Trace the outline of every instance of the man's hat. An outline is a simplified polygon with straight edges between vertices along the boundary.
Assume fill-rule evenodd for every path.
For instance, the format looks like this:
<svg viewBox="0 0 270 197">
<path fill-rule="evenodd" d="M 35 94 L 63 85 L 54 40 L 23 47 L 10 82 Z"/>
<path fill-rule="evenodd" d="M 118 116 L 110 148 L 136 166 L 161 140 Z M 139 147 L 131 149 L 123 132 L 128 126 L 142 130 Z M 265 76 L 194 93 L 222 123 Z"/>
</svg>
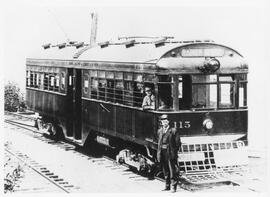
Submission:
<svg viewBox="0 0 270 197">
<path fill-rule="evenodd" d="M 164 114 L 160 116 L 159 119 L 159 120 L 163 120 L 168 119 L 168 115 L 166 114 Z"/>
</svg>

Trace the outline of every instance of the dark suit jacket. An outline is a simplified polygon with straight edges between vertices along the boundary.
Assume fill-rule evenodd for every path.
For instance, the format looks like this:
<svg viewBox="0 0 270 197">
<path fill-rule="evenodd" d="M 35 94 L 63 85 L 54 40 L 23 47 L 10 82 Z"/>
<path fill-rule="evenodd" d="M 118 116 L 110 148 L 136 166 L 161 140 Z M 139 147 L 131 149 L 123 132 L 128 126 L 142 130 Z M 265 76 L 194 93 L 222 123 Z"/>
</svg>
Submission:
<svg viewBox="0 0 270 197">
<path fill-rule="evenodd" d="M 168 145 L 167 153 L 168 159 L 172 160 L 176 159 L 177 161 L 178 156 L 177 151 L 178 153 L 179 148 L 181 145 L 180 135 L 178 131 L 174 128 L 172 128 L 170 127 L 167 132 L 169 132 L 168 141 L 169 144 Z M 162 136 L 163 134 L 163 128 L 160 128 L 158 131 L 158 143 L 157 158 L 158 162 L 160 162 L 161 154 Z"/>
</svg>

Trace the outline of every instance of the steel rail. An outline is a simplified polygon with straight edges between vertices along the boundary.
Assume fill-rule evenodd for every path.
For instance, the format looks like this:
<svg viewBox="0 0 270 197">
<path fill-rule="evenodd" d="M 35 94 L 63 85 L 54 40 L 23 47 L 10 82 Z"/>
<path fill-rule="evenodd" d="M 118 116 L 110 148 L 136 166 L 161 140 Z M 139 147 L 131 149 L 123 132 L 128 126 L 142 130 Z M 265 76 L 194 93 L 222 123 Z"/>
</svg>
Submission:
<svg viewBox="0 0 270 197">
<path fill-rule="evenodd" d="M 18 156 L 10 150 L 9 151 L 6 147 L 5 150 L 5 151 L 12 155 L 22 162 L 29 167 L 34 171 L 44 178 L 49 181 L 56 186 L 62 190 L 66 193 L 70 193 L 70 191 L 69 191 L 60 185 L 56 182 L 49 178 L 40 171 L 31 165 L 29 163 Z"/>
<path fill-rule="evenodd" d="M 40 134 L 44 134 L 41 132 L 36 131 L 38 130 L 33 129 L 34 126 L 29 125 L 18 122 L 11 120 L 5 119 L 4 121 L 9 124 L 19 127 L 32 132 Z M 237 185 L 241 187 L 245 187 L 245 186 L 238 182 L 239 181 L 233 180 L 227 180 L 233 184 Z M 180 188 L 181 188 L 187 191 L 192 192 L 193 192 L 193 190 L 192 188 L 188 188 L 188 186 L 184 187 L 181 186 L 184 184 L 180 183 L 179 184 Z M 112 161 L 116 161 L 115 160 L 107 156 L 102 156 L 102 158 Z M 159 177 L 155 176 L 154 179 L 164 182 L 165 180 Z M 246 187 L 249 190 L 253 192 L 258 192 L 257 190 L 250 187 Z M 130 167 L 129 166 L 125 164 L 120 164 L 126 167 Z M 18 115 L 16 114 L 11 114 L 16 116 Z M 49 180 L 52 182 L 54 182 L 53 181 L 47 178 Z M 40 174 L 45 177 L 47 176 Z M 27 117 L 23 117 L 26 118 L 27 120 Z M 64 188 L 63 188 L 63 189 L 67 190 Z M 31 119 L 33 118 L 28 118 Z M 31 128 L 26 128 L 29 127 Z M 32 168 L 31 165 L 30 167 Z M 20 114 L 19 116 L 21 116 Z M 57 184 L 56 182 L 55 184 Z"/>
</svg>

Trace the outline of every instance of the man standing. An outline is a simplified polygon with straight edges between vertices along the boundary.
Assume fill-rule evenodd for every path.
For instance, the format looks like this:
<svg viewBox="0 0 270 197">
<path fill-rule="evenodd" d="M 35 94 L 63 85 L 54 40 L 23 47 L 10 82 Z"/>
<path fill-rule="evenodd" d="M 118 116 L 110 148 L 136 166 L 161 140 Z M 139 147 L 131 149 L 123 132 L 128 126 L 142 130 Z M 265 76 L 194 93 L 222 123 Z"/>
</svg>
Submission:
<svg viewBox="0 0 270 197">
<path fill-rule="evenodd" d="M 145 87 L 145 91 L 146 95 L 143 100 L 142 107 L 145 110 L 154 110 L 155 108 L 155 97 L 152 93 L 152 91 L 150 87 Z"/>
<path fill-rule="evenodd" d="M 161 163 L 166 183 L 165 188 L 163 191 L 166 191 L 171 189 L 171 192 L 176 192 L 178 181 L 178 176 L 177 172 L 178 166 L 177 161 L 178 155 L 178 151 L 181 144 L 179 132 L 174 128 L 171 128 L 169 124 L 168 115 L 164 114 L 165 115 L 160 116 L 161 127 L 158 131 L 158 145 L 157 156 L 157 160 Z"/>
</svg>

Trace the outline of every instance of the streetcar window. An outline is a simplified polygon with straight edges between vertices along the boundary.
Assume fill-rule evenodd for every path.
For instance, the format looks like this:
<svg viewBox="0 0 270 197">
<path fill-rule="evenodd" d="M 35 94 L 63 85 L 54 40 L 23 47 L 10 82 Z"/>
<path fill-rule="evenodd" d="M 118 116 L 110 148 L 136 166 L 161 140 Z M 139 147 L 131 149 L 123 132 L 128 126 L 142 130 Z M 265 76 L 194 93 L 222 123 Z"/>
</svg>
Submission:
<svg viewBox="0 0 270 197">
<path fill-rule="evenodd" d="M 26 75 L 27 83 L 26 81 L 26 86 L 29 87 L 30 85 L 30 71 L 27 71 Z"/>
<path fill-rule="evenodd" d="M 68 82 L 69 80 L 69 86 L 72 86 L 72 74 L 71 76 L 70 74 L 68 80 L 69 78 Z"/>
<path fill-rule="evenodd" d="M 114 94 L 115 84 L 113 79 L 107 79 L 107 91 L 106 98 L 107 96 L 107 101 L 112 102 L 114 102 Z"/>
<path fill-rule="evenodd" d="M 178 80 L 179 80 L 178 87 L 178 99 L 182 99 L 183 97 L 183 83 L 181 75 Z"/>
<path fill-rule="evenodd" d="M 98 85 L 98 80 L 95 78 L 91 78 L 91 89 L 90 87 L 91 91 L 91 98 L 96 99 L 97 99 L 97 95 Z"/>
<path fill-rule="evenodd" d="M 234 105 L 234 84 L 220 84 L 220 100 L 219 107 L 224 108 L 224 107 L 226 108 L 235 106 Z"/>
<path fill-rule="evenodd" d="M 134 74 L 134 81 L 141 82 L 142 82 L 142 74 L 136 74 L 138 73 Z"/>
<path fill-rule="evenodd" d="M 114 73 L 112 72 L 106 72 L 106 78 L 109 79 L 114 79 Z"/>
<path fill-rule="evenodd" d="M 172 86 L 169 84 L 160 84 L 158 85 L 159 99 L 159 110 L 164 110 L 173 108 L 172 107 L 172 103 L 173 99 L 171 94 L 172 92 Z"/>
<path fill-rule="evenodd" d="M 98 73 L 98 77 L 101 78 L 105 78 L 105 71 L 99 71 Z"/>
<path fill-rule="evenodd" d="M 57 92 L 59 89 L 60 80 L 58 75 L 55 75 L 55 86 Z"/>
<path fill-rule="evenodd" d="M 131 81 L 125 81 L 124 84 L 124 104 L 131 106 L 133 106 L 133 82 Z"/>
<path fill-rule="evenodd" d="M 40 73 L 40 89 L 43 89 L 44 87 L 44 74 L 42 73 Z"/>
<path fill-rule="evenodd" d="M 121 72 L 115 72 L 115 79 L 123 79 L 123 73 Z"/>
<path fill-rule="evenodd" d="M 230 75 L 228 76 L 219 76 L 219 107 L 222 108 L 230 108 L 235 106 L 235 86 L 233 77 Z"/>
<path fill-rule="evenodd" d="M 193 84 L 192 89 L 192 107 L 195 108 L 216 108 L 217 106 L 217 85 L 214 84 L 196 85 Z"/>
<path fill-rule="evenodd" d="M 217 108 L 217 89 L 216 76 L 214 75 L 193 75 L 192 78 L 192 107 L 195 108 Z"/>
<path fill-rule="evenodd" d="M 123 90 L 124 86 L 123 85 L 123 81 L 119 81 L 121 80 L 117 81 L 116 79 L 115 84 L 115 102 L 121 104 L 123 104 Z"/>
<path fill-rule="evenodd" d="M 90 76 L 93 77 L 97 77 L 97 71 L 95 70 L 91 70 L 90 72 Z"/>
<path fill-rule="evenodd" d="M 121 72 L 115 72 L 114 76 L 116 80 L 117 79 L 123 79 L 123 73 Z"/>
<path fill-rule="evenodd" d="M 133 102 L 135 107 L 141 107 L 143 99 L 143 83 L 135 81 L 134 84 L 133 98 Z"/>
<path fill-rule="evenodd" d="M 36 84 L 35 82 L 35 87 L 37 87 L 38 88 L 40 83 L 39 80 L 40 80 L 39 77 L 39 73 L 36 73 L 35 76 L 36 79 L 35 80 Z"/>
<path fill-rule="evenodd" d="M 98 93 L 99 97 L 100 100 L 105 100 L 105 96 L 106 86 L 106 80 L 104 79 L 99 79 L 98 87 L 99 95 Z"/>
<path fill-rule="evenodd" d="M 134 90 L 133 86 L 134 84 L 132 80 L 133 80 L 133 73 L 124 73 L 124 81 L 125 79 L 124 84 L 124 104 L 126 105 L 133 106 L 133 88 Z"/>
<path fill-rule="evenodd" d="M 217 75 L 213 75 L 215 74 L 211 75 L 193 75 L 192 78 L 192 82 L 193 84 L 197 83 L 195 84 L 202 83 L 216 83 L 217 81 Z"/>
<path fill-rule="evenodd" d="M 84 77 L 83 87 L 84 93 L 85 94 L 87 95 L 88 94 L 89 86 L 89 75 L 87 74 L 85 74 Z"/>
<path fill-rule="evenodd" d="M 35 87 L 36 89 L 37 85 L 37 74 L 35 72 L 33 75 L 33 87 Z"/>
<path fill-rule="evenodd" d="M 124 73 L 124 80 L 133 80 L 133 74 L 131 73 Z"/>
<path fill-rule="evenodd" d="M 158 109 L 161 110 L 168 110 L 172 109 L 173 103 L 172 89 L 173 85 L 172 77 L 167 75 L 159 75 L 158 78 Z"/>
<path fill-rule="evenodd" d="M 246 101 L 247 96 L 246 87 L 246 83 L 240 83 L 239 86 L 239 107 L 246 107 L 247 105 L 247 99 Z"/>
<path fill-rule="evenodd" d="M 44 89 L 47 90 L 48 90 L 49 82 L 49 78 L 48 74 L 45 74 L 44 77 Z"/>
<path fill-rule="evenodd" d="M 155 90 L 154 86 L 155 87 L 153 83 L 144 83 L 144 93 L 145 93 L 143 101 L 141 104 L 141 107 L 144 109 L 150 109 L 152 110 L 156 108 L 156 103 L 155 94 L 154 90 Z M 146 100 L 150 99 L 149 98 L 149 96 L 151 96 L 150 101 L 151 99 L 151 103 L 147 102 Z M 152 103 L 153 102 L 155 103 Z"/>
<path fill-rule="evenodd" d="M 60 83 L 60 80 L 58 75 L 56 73 L 55 78 L 55 88 L 58 88 Z"/>
<path fill-rule="evenodd" d="M 50 75 L 49 78 L 49 90 L 53 90 L 54 88 L 54 78 L 55 80 L 54 76 Z"/>
<path fill-rule="evenodd" d="M 231 76 L 219 76 L 219 81 L 222 82 L 233 82 L 233 77 Z"/>
<path fill-rule="evenodd" d="M 238 74 L 237 77 L 240 82 L 247 82 L 247 75 L 245 74 Z"/>
<path fill-rule="evenodd" d="M 158 82 L 161 83 L 166 82 L 170 82 L 168 83 L 172 82 L 172 80 L 171 76 L 167 75 L 159 75 L 158 78 Z"/>
<path fill-rule="evenodd" d="M 153 82 L 154 82 L 155 78 L 155 75 L 149 74 L 145 74 L 144 77 L 144 81 Z"/>
<path fill-rule="evenodd" d="M 31 71 L 30 76 L 30 87 L 33 87 L 34 85 L 34 75 Z"/>
<path fill-rule="evenodd" d="M 178 84 L 178 90 L 179 108 L 181 110 L 185 110 L 190 109 L 192 98 L 192 91 L 191 76 L 189 75 L 183 75 L 178 78 L 179 83 Z"/>
<path fill-rule="evenodd" d="M 246 107 L 247 105 L 247 75 L 245 74 L 240 74 L 238 75 L 237 76 L 237 77 L 239 81 L 239 86 L 238 90 L 239 94 L 239 98 L 238 103 L 239 101 L 239 107 Z"/>
<path fill-rule="evenodd" d="M 61 89 L 63 90 L 65 87 L 65 74 L 63 71 L 61 74 Z"/>
</svg>

